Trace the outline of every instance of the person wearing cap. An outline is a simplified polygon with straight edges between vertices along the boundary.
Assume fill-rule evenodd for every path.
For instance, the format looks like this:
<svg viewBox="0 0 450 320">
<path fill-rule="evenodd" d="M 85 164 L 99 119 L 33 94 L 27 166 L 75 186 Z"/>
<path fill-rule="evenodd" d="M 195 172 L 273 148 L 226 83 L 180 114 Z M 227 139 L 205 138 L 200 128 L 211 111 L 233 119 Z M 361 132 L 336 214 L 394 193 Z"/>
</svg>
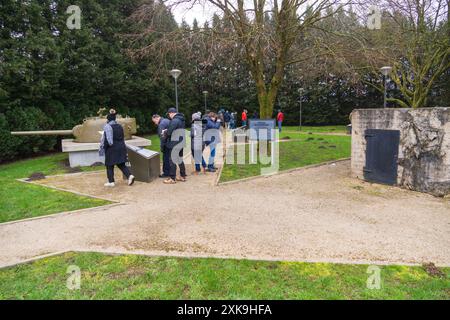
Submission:
<svg viewBox="0 0 450 320">
<path fill-rule="evenodd" d="M 191 153 L 194 159 L 195 167 L 195 171 L 192 173 L 196 175 L 200 173 L 203 167 L 203 172 L 206 173 L 206 163 L 203 156 L 203 151 L 205 147 L 205 144 L 203 140 L 203 132 L 204 134 L 203 122 L 201 118 L 201 112 L 197 112 L 192 115 L 192 122 L 190 135 L 191 137 Z"/>
<path fill-rule="evenodd" d="M 163 133 L 169 126 L 170 122 L 170 120 L 166 118 L 164 118 L 157 114 L 156 114 L 152 116 L 152 118 L 153 123 L 157 126 L 157 132 L 160 139 L 160 149 L 162 153 L 163 159 L 163 173 L 158 176 L 161 178 L 168 178 L 170 174 L 170 164 L 169 160 L 170 156 L 169 150 L 167 147 L 166 138 Z"/>
<path fill-rule="evenodd" d="M 126 165 L 127 159 L 127 152 L 125 143 L 125 139 L 123 127 L 116 122 L 116 110 L 111 109 L 107 117 L 107 122 L 105 125 L 100 144 L 100 148 L 99 152 L 100 156 L 105 156 L 105 166 L 106 166 L 108 182 L 103 185 L 106 187 L 115 187 L 114 172 L 114 167 L 117 166 L 128 180 L 128 185 L 130 186 L 134 183 L 135 177 L 130 172 Z"/>
<path fill-rule="evenodd" d="M 185 118 L 183 114 L 177 112 L 176 108 L 170 108 L 168 111 L 168 115 L 170 122 L 168 128 L 163 132 L 166 139 L 166 144 L 170 156 L 169 159 L 170 168 L 169 173 L 169 178 L 163 181 L 166 184 L 174 184 L 178 181 L 185 182 L 186 180 L 186 173 L 185 166 L 183 160 L 183 149 L 185 142 L 184 132 L 185 128 Z M 180 171 L 180 177 L 176 177 L 177 165 L 178 164 Z M 178 152 L 178 158 L 173 154 L 175 148 L 180 149 Z"/>
</svg>

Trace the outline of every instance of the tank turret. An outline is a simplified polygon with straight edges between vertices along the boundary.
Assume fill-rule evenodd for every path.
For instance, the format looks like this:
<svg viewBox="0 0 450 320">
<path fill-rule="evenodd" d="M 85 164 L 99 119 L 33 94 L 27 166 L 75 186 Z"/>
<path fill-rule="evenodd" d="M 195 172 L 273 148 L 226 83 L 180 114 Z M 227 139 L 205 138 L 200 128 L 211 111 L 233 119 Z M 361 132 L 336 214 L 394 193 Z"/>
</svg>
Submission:
<svg viewBox="0 0 450 320">
<path fill-rule="evenodd" d="M 92 143 L 99 142 L 105 125 L 107 121 L 105 117 L 100 116 L 96 117 L 91 117 L 84 119 L 83 123 L 74 127 L 72 130 L 60 130 L 38 131 L 21 131 L 11 132 L 12 135 L 20 136 L 33 135 L 72 135 L 75 137 L 74 142 L 81 143 Z M 137 126 L 135 118 L 117 116 L 116 122 L 123 126 L 126 141 L 130 140 L 137 131 Z"/>
</svg>

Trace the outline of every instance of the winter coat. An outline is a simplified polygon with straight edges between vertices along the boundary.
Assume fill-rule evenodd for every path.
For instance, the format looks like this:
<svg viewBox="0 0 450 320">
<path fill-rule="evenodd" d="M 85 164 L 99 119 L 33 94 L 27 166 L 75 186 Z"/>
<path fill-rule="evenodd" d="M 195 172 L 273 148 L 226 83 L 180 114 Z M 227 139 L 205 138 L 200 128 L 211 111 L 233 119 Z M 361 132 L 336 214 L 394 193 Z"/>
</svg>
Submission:
<svg viewBox="0 0 450 320">
<path fill-rule="evenodd" d="M 120 164 L 127 162 L 127 150 L 126 148 L 123 127 L 119 124 L 111 124 L 111 126 L 113 133 L 113 143 L 114 144 L 110 145 L 106 138 L 105 140 L 104 147 L 105 153 L 105 165 L 110 166 Z"/>
<path fill-rule="evenodd" d="M 165 146 L 166 146 L 167 138 L 166 136 L 162 134 L 164 129 L 165 130 L 168 129 L 168 128 L 170 124 L 170 120 L 162 117 L 158 125 L 157 131 L 160 138 L 160 142 L 161 150 L 162 152 Z"/>
<path fill-rule="evenodd" d="M 177 113 L 170 122 L 170 123 L 165 134 L 166 140 L 166 146 L 169 150 L 173 148 L 181 142 L 184 146 L 185 144 L 185 140 L 186 140 L 184 135 L 185 125 L 185 118 L 183 114 L 179 113 Z M 179 130 L 183 130 L 183 132 L 180 137 L 179 133 L 177 134 L 179 138 L 177 140 L 174 136 L 175 141 L 172 141 L 172 135 L 174 135 Z"/>
<path fill-rule="evenodd" d="M 226 123 L 230 122 L 231 118 L 231 116 L 229 112 L 225 112 L 224 115 L 224 120 Z"/>
<path fill-rule="evenodd" d="M 284 114 L 281 112 L 279 112 L 277 116 L 277 121 L 279 121 L 283 122 L 284 120 Z"/>
<path fill-rule="evenodd" d="M 205 131 L 205 126 L 203 126 L 202 120 L 197 120 L 192 123 L 190 135 L 191 139 L 191 149 L 194 150 L 203 150 L 204 148 L 203 135 Z"/>
<path fill-rule="evenodd" d="M 220 143 L 220 135 L 218 135 L 216 130 L 216 134 L 212 135 L 212 133 L 207 134 L 208 130 L 215 129 L 220 130 L 221 126 L 221 122 L 213 121 L 210 117 L 206 117 L 206 128 L 204 138 L 206 146 L 207 145 Z"/>
</svg>

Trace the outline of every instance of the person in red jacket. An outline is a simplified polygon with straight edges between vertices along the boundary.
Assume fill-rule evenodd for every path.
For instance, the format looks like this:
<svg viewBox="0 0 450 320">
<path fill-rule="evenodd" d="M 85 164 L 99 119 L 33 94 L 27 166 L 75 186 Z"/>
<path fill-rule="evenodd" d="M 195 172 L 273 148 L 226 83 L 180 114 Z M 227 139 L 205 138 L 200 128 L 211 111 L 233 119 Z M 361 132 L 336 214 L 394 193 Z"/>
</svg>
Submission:
<svg viewBox="0 0 450 320">
<path fill-rule="evenodd" d="M 247 125 L 247 114 L 248 112 L 245 108 L 242 113 L 241 119 L 242 121 L 242 126 L 246 127 Z"/>
<path fill-rule="evenodd" d="M 280 133 L 282 130 L 282 124 L 284 120 L 284 115 L 282 111 L 278 109 L 277 120 L 279 131 Z"/>
</svg>

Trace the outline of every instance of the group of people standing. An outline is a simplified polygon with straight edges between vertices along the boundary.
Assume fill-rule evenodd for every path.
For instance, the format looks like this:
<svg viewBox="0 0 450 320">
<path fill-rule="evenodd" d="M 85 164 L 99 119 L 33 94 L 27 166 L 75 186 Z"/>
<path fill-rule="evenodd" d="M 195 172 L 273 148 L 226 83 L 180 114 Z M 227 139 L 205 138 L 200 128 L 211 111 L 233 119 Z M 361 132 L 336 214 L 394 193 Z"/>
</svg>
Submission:
<svg viewBox="0 0 450 320">
<path fill-rule="evenodd" d="M 194 159 L 195 167 L 194 175 L 201 173 L 214 172 L 218 169 L 214 165 L 217 145 L 221 142 L 219 129 L 223 126 L 228 129 L 235 129 L 237 114 L 221 109 L 218 114 L 214 112 L 208 112 L 202 116 L 201 112 L 192 113 L 191 124 L 191 152 Z M 167 113 L 167 119 L 157 114 L 152 116 L 152 120 L 157 127 L 158 135 L 160 139 L 161 151 L 163 158 L 163 171 L 159 178 L 165 178 L 164 184 L 173 184 L 186 181 L 186 168 L 183 159 L 183 150 L 185 146 L 185 131 L 186 125 L 185 116 L 174 108 L 170 108 Z M 128 181 L 128 185 L 132 185 L 135 179 L 126 165 L 127 159 L 127 153 L 123 129 L 121 125 L 116 122 L 116 111 L 111 109 L 107 117 L 107 123 L 104 128 L 99 151 L 100 155 L 105 157 L 108 181 L 104 186 L 109 187 L 115 187 L 114 168 L 116 165 L 122 172 Z M 280 133 L 285 115 L 279 110 L 277 117 L 277 121 Z M 248 111 L 244 109 L 241 116 L 242 125 L 246 128 L 248 119 Z M 207 164 L 203 156 L 205 148 L 209 148 L 209 158 Z M 177 175 L 177 165 L 181 174 Z M 253 117 L 259 118 L 255 113 Z"/>
<path fill-rule="evenodd" d="M 161 150 L 163 157 L 163 171 L 160 177 L 165 179 L 164 184 L 173 184 L 186 181 L 186 170 L 183 158 L 183 149 L 185 145 L 185 140 L 184 131 L 186 127 L 185 118 L 183 114 L 177 112 L 175 108 L 170 108 L 167 113 L 168 119 L 157 114 L 153 115 L 152 120 L 158 129 L 158 135 L 160 139 Z M 191 130 L 190 134 L 191 140 L 191 152 L 194 159 L 195 167 L 194 175 L 200 173 L 215 172 L 217 169 L 214 165 L 217 144 L 220 143 L 220 138 L 219 129 L 221 128 L 223 120 L 214 112 L 209 112 L 203 115 L 199 112 L 192 114 Z M 205 148 L 209 148 L 210 154 L 207 164 L 204 158 L 203 153 Z M 177 166 L 179 167 L 180 175 L 177 177 Z"/>
<path fill-rule="evenodd" d="M 282 130 L 282 126 L 284 119 L 284 113 L 279 109 L 277 114 L 276 119 L 279 131 L 280 133 Z M 244 109 L 241 115 L 241 119 L 242 125 L 243 127 L 247 127 L 248 121 L 248 110 L 246 109 Z M 253 114 L 252 119 L 258 119 L 259 117 L 259 115 L 257 111 L 256 110 Z"/>
</svg>

